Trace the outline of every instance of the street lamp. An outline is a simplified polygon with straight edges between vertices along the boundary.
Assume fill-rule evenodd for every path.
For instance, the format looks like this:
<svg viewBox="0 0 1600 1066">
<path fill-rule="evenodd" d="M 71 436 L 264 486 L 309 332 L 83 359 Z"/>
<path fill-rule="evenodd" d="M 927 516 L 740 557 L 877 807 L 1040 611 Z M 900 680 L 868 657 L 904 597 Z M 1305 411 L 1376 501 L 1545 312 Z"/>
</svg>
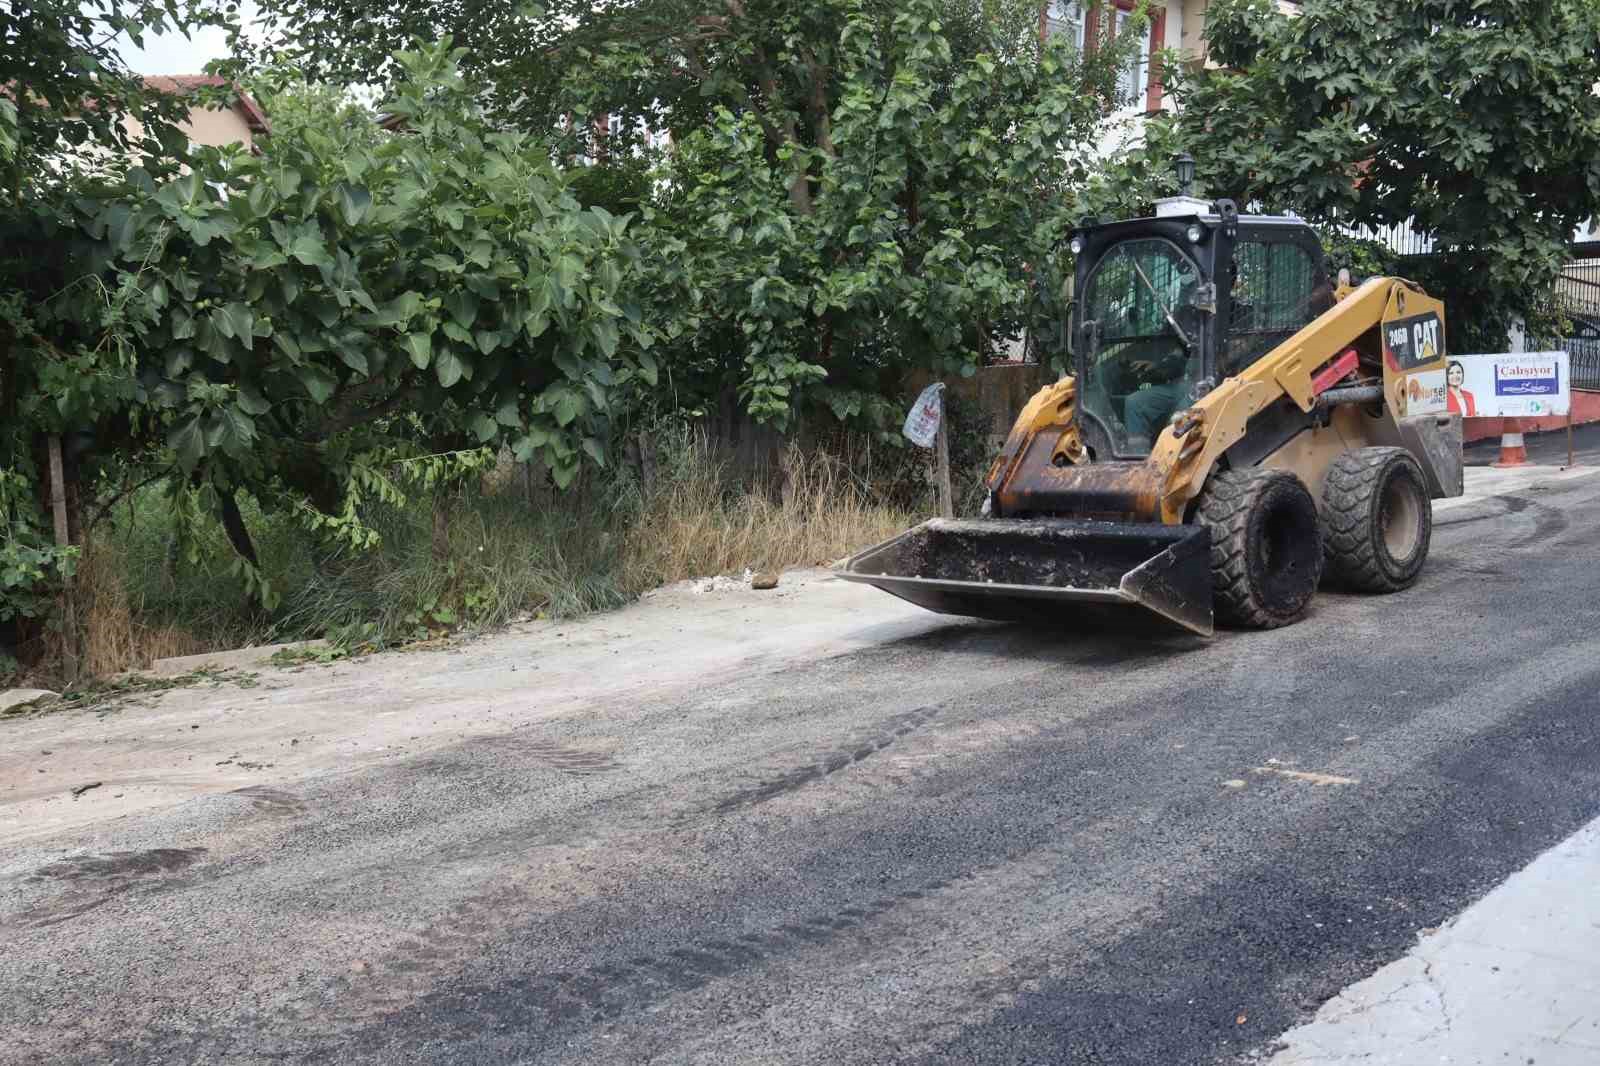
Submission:
<svg viewBox="0 0 1600 1066">
<path fill-rule="evenodd" d="M 1179 186 L 1179 195 L 1184 196 L 1190 196 L 1195 176 L 1195 160 L 1186 151 L 1175 157 L 1174 166 Z"/>
</svg>

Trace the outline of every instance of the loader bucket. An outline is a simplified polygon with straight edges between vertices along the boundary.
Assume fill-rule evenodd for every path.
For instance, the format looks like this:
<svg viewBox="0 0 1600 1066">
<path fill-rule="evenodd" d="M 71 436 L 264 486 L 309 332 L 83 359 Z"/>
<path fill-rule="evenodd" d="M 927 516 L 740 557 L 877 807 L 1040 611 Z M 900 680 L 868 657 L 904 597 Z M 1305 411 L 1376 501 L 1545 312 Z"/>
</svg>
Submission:
<svg viewBox="0 0 1600 1066">
<path fill-rule="evenodd" d="M 1132 608 L 1204 636 L 1214 632 L 1208 530 L 1202 527 L 1117 523 L 1093 520 L 1040 518 L 1036 519 L 933 519 L 847 559 L 833 570 L 838 578 L 869 584 L 934 612 L 1011 621 L 1065 621 L 1106 608 Z"/>
</svg>

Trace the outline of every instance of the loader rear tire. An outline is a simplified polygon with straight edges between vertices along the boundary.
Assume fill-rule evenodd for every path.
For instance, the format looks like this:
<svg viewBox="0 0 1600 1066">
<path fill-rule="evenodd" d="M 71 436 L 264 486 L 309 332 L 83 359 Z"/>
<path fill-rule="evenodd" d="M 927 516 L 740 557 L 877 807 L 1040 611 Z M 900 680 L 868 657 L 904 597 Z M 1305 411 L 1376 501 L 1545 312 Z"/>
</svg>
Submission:
<svg viewBox="0 0 1600 1066">
<path fill-rule="evenodd" d="M 1350 451 L 1337 458 L 1329 469 L 1323 493 L 1323 513 L 1327 576 L 1331 582 L 1358 591 L 1388 594 L 1414 584 L 1424 564 L 1431 540 L 1432 514 L 1430 496 L 1419 463 L 1405 448 L 1371 447 Z"/>
<path fill-rule="evenodd" d="M 1321 525 L 1313 497 L 1297 476 L 1285 471 L 1254 468 L 1234 471 L 1218 471 L 1209 478 L 1201 494 L 1195 520 L 1211 530 L 1210 556 L 1216 619 L 1223 624 L 1260 629 L 1275 628 L 1296 622 L 1304 615 L 1320 581 L 1324 563 Z"/>
</svg>

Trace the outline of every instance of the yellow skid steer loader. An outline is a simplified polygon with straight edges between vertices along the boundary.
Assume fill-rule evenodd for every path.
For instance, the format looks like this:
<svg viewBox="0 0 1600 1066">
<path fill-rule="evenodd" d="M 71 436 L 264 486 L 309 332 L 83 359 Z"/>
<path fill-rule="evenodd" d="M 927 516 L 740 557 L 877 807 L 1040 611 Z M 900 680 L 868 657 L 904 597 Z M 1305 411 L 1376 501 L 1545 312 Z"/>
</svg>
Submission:
<svg viewBox="0 0 1600 1066">
<path fill-rule="evenodd" d="M 1024 407 L 987 475 L 982 518 L 932 520 L 839 563 L 836 576 L 873 585 L 936 612 L 1001 619 L 1070 618 L 1087 604 L 1130 608 L 1206 636 L 1219 622 L 1258 629 L 1299 620 L 1324 579 L 1355 591 L 1390 592 L 1412 585 L 1425 562 L 1432 528 L 1431 500 L 1463 493 L 1461 420 L 1447 413 L 1444 306 L 1408 280 L 1330 278 L 1316 233 L 1298 218 L 1240 215 L 1232 201 L 1206 202 L 1182 195 L 1158 202 L 1154 217 L 1083 225 L 1070 236 L 1076 261 L 1070 327 L 1075 372 L 1040 390 Z"/>
</svg>

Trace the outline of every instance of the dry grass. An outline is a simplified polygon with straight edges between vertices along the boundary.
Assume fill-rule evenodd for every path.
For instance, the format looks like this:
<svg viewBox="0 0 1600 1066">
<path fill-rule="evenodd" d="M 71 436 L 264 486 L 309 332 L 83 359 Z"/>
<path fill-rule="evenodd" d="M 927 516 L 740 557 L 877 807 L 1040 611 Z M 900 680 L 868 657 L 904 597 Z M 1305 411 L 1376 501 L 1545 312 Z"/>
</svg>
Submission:
<svg viewBox="0 0 1600 1066">
<path fill-rule="evenodd" d="M 219 642 L 207 642 L 180 626 L 145 623 L 135 617 L 115 562 L 103 545 L 91 544 L 78 567 L 75 589 L 83 624 L 84 640 L 84 668 L 90 676 L 107 676 L 128 670 L 148 668 L 155 659 L 219 650 L 233 642 L 225 637 Z"/>
<path fill-rule="evenodd" d="M 612 480 L 542 502 L 515 492 L 469 491 L 451 520 L 448 557 L 441 561 L 433 550 L 431 499 L 424 497 L 403 508 L 378 508 L 368 518 L 383 536 L 376 549 L 350 557 L 318 545 L 289 520 L 248 513 L 264 567 L 284 595 L 272 612 L 251 603 L 227 563 L 231 549 L 219 529 L 203 528 L 201 562 L 189 563 L 173 557 L 169 508 L 159 491 L 140 498 L 123 519 L 98 532 L 79 565 L 76 598 L 86 674 L 102 677 L 147 667 L 156 659 L 281 640 L 355 635 L 380 645 L 410 641 L 440 623 L 488 630 L 531 612 L 568 617 L 616 607 L 653 588 L 689 578 L 824 565 L 895 534 L 924 517 L 894 504 L 872 478 L 891 483 L 917 464 L 896 450 L 878 456 L 834 442 L 834 448 L 789 447 L 768 483 L 753 488 L 731 473 L 723 452 L 690 429 L 664 433 L 657 484 L 646 494 L 625 470 Z M 59 647 L 48 647 L 40 661 L 59 665 Z"/>
<path fill-rule="evenodd" d="M 917 519 L 912 514 L 876 502 L 864 483 L 853 476 L 846 461 L 822 451 L 805 452 L 792 443 L 784 454 L 775 492 L 732 490 L 725 465 L 714 448 L 702 440 L 690 440 L 663 486 L 649 499 L 627 533 L 621 562 L 623 587 L 635 592 L 689 578 L 754 570 L 779 571 L 789 567 L 824 565 L 895 534 Z"/>
</svg>

